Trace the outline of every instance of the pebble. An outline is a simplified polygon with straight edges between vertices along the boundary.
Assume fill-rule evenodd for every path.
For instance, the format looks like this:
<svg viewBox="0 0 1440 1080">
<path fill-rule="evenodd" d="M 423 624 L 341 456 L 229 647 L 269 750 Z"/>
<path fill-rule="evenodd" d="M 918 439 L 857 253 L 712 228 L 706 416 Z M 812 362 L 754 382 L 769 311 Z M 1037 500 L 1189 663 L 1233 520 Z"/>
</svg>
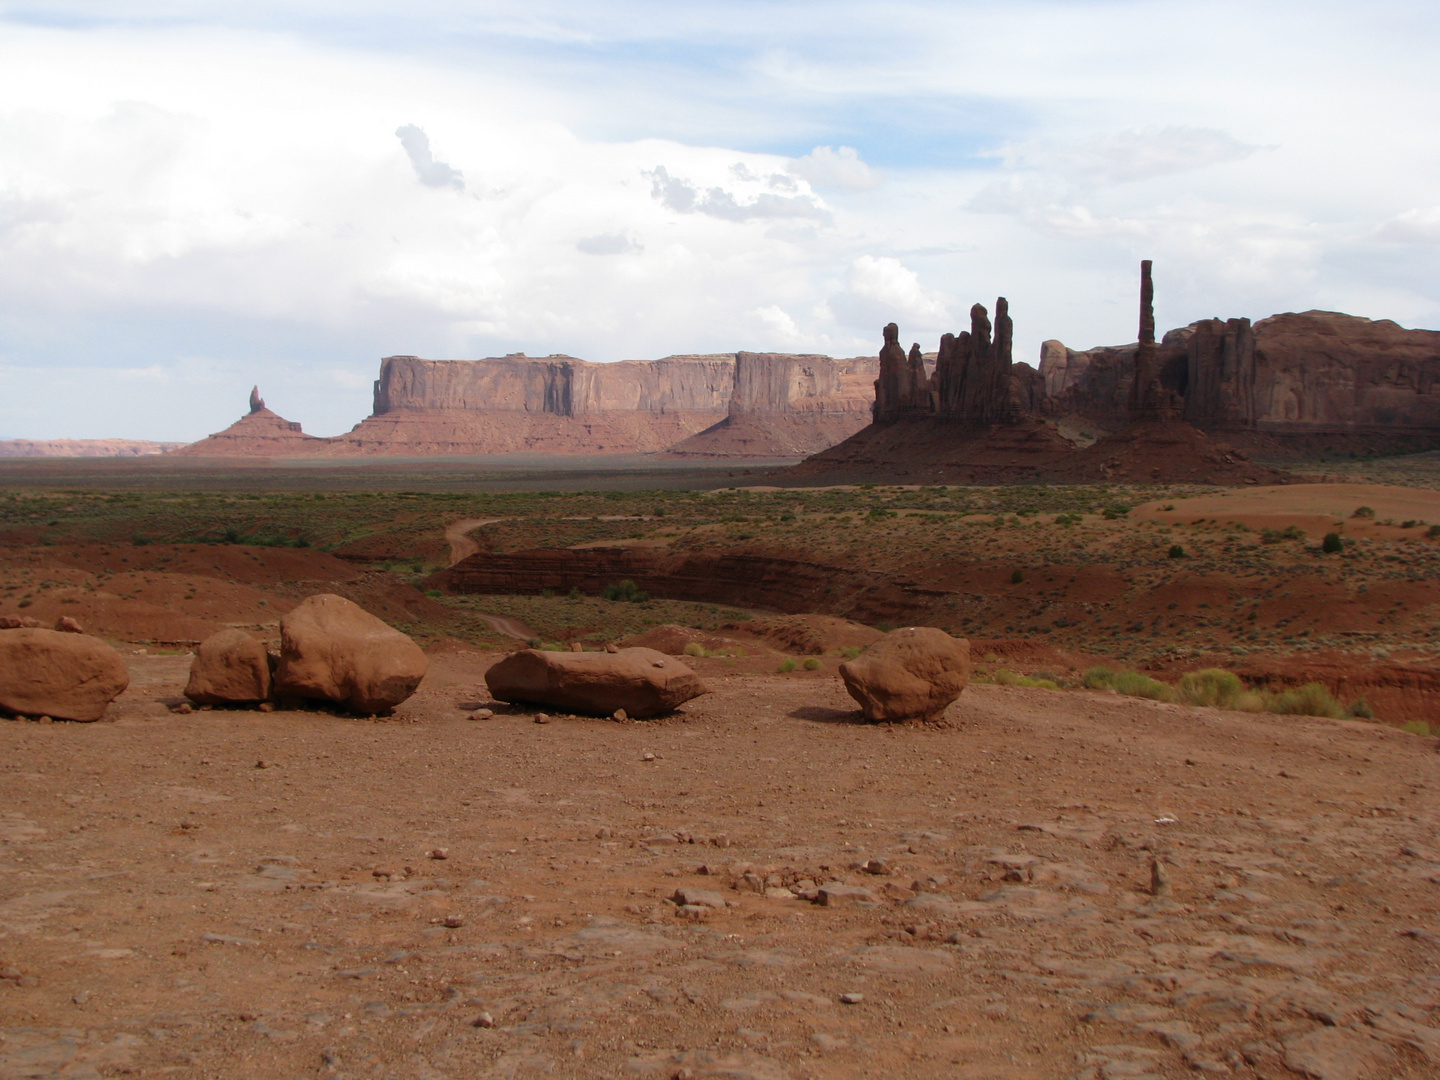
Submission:
<svg viewBox="0 0 1440 1080">
<path fill-rule="evenodd" d="M 464 926 L 464 920 L 462 916 L 452 914 L 444 917 L 443 922 L 444 926 L 452 929 Z"/>
<path fill-rule="evenodd" d="M 840 995 L 840 1001 L 845 1004 L 858 1004 L 864 1001 L 864 994 L 859 992 L 848 992 Z"/>
<path fill-rule="evenodd" d="M 258 711 L 265 713 L 271 713 L 275 711 L 275 705 L 269 702 L 261 702 L 258 706 Z"/>
<path fill-rule="evenodd" d="M 644 752 L 641 757 L 641 761 L 653 761 L 656 759 L 656 755 L 651 752 Z"/>
<path fill-rule="evenodd" d="M 438 847 L 428 851 L 428 857 L 433 860 L 446 860 L 449 856 L 449 852 L 448 848 Z"/>
<path fill-rule="evenodd" d="M 493 711 L 489 709 L 479 709 L 470 713 L 468 718 L 473 721 L 483 720 L 492 718 L 494 715 Z"/>
<path fill-rule="evenodd" d="M 628 720 L 628 713 L 622 708 L 615 710 L 612 717 L 615 721 L 619 721 L 623 722 Z"/>
<path fill-rule="evenodd" d="M 180 703 L 171 707 L 170 711 L 175 714 L 184 715 L 190 714 L 194 711 L 192 707 L 189 703 Z"/>
<path fill-rule="evenodd" d="M 482 1012 L 471 1021 L 472 1027 L 488 1029 L 494 1027 L 495 1021 L 492 1015 L 488 1011 Z"/>
<path fill-rule="evenodd" d="M 537 724 L 547 724 L 551 722 L 551 718 L 548 714 L 542 713 L 537 713 L 534 717 L 534 722 Z"/>
<path fill-rule="evenodd" d="M 891 872 L 889 864 L 886 860 L 879 858 L 870 858 L 860 866 L 861 871 L 874 875 L 887 875 Z"/>
<path fill-rule="evenodd" d="M 258 769 L 265 769 L 271 767 L 273 764 L 263 759 L 256 760 L 256 762 L 254 767 Z"/>
</svg>

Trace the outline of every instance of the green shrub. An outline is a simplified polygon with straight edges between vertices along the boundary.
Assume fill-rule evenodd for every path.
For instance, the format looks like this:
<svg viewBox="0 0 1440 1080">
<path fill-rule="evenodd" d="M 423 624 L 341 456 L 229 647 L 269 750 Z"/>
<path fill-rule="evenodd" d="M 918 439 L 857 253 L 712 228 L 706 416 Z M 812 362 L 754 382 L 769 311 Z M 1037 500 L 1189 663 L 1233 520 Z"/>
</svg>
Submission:
<svg viewBox="0 0 1440 1080">
<path fill-rule="evenodd" d="M 1426 536 L 1432 539 L 1440 539 L 1440 524 L 1432 525 L 1427 529 Z"/>
<path fill-rule="evenodd" d="M 789 673 L 794 671 L 797 665 L 794 659 L 787 657 L 780 664 L 778 670 L 781 673 Z"/>
<path fill-rule="evenodd" d="M 1158 701 L 1168 701 L 1173 699 L 1175 693 L 1173 688 L 1167 684 L 1138 672 L 1126 670 L 1118 673 L 1115 679 L 1114 688 L 1122 695 L 1140 697 Z"/>
<path fill-rule="evenodd" d="M 1219 668 L 1210 668 L 1185 674 L 1180 680 L 1176 688 L 1181 702 L 1187 704 L 1225 708 L 1238 707 L 1245 692 L 1245 686 L 1236 674 Z"/>
<path fill-rule="evenodd" d="M 1363 695 L 1350 705 L 1348 709 L 1350 716 L 1358 719 L 1373 720 L 1375 715 L 1373 709 L 1369 704 L 1366 698 Z"/>
<path fill-rule="evenodd" d="M 1082 686 L 1091 689 L 1112 689 L 1114 679 L 1117 673 L 1114 669 L 1102 665 L 1089 668 L 1082 677 Z"/>
<path fill-rule="evenodd" d="M 1335 532 L 1326 533 L 1322 542 L 1322 551 L 1328 554 L 1339 553 L 1343 548 L 1343 542 L 1341 536 Z"/>
<path fill-rule="evenodd" d="M 861 653 L 862 649 L 857 646 L 845 646 L 840 648 L 839 652 L 842 657 L 848 660 L 856 658 Z"/>
<path fill-rule="evenodd" d="M 688 642 L 683 649 L 683 655 L 694 657 L 705 657 L 710 655 L 704 646 L 697 642 Z"/>
<path fill-rule="evenodd" d="M 1346 711 L 1323 684 L 1312 682 L 1300 687 L 1270 692 L 1263 695 L 1263 711 L 1286 715 L 1300 715 L 1324 717 L 1339 719 L 1346 717 Z"/>
<path fill-rule="evenodd" d="M 807 657 L 803 662 L 803 666 L 805 670 L 810 671 L 818 670 L 822 668 L 823 664 L 821 660 L 815 657 Z"/>
<path fill-rule="evenodd" d="M 1120 504 L 1109 506 L 1103 510 L 1103 517 L 1108 520 L 1116 520 L 1126 517 L 1132 508 L 1130 505 Z"/>
<path fill-rule="evenodd" d="M 1423 720 L 1418 720 L 1405 723 L 1402 728 L 1405 732 L 1425 736 L 1440 736 L 1440 725 L 1433 724 Z"/>
<path fill-rule="evenodd" d="M 568 599 L 573 601 L 583 599 L 584 595 L 578 587 L 578 586 L 572 588 L 568 594 Z"/>
<path fill-rule="evenodd" d="M 648 593 L 638 588 L 633 580 L 625 579 L 619 583 L 606 586 L 602 591 L 602 596 L 606 601 L 644 603 L 650 600 Z"/>
<path fill-rule="evenodd" d="M 1283 530 L 1262 529 L 1261 543 L 1270 544 L 1293 540 L 1303 540 L 1305 536 L 1304 531 L 1292 524 Z"/>
<path fill-rule="evenodd" d="M 443 594 L 440 589 L 430 589 L 425 591 L 425 596 L 433 598 L 441 598 Z"/>
<path fill-rule="evenodd" d="M 1060 686 L 1050 678 L 1040 677 L 1027 677 L 1001 667 L 992 674 L 992 681 L 997 685 L 1048 689 L 1049 690 L 1059 690 Z"/>
<path fill-rule="evenodd" d="M 132 544 L 135 546 L 144 546 L 148 545 L 152 542 L 150 538 L 141 534 L 137 534 L 132 537 Z"/>
<path fill-rule="evenodd" d="M 1011 578 L 1011 584 L 1019 584 L 1023 582 L 1023 573 L 1020 568 L 1016 568 L 1012 573 Z"/>
<path fill-rule="evenodd" d="M 1185 558 L 1186 554 L 1182 546 L 1178 544 L 1173 544 L 1168 550 L 1168 557 L 1172 559 L 1178 559 Z"/>
<path fill-rule="evenodd" d="M 1366 506 L 1360 506 L 1352 513 L 1352 518 L 1367 519 L 1372 519 L 1376 516 L 1373 508 Z"/>
</svg>

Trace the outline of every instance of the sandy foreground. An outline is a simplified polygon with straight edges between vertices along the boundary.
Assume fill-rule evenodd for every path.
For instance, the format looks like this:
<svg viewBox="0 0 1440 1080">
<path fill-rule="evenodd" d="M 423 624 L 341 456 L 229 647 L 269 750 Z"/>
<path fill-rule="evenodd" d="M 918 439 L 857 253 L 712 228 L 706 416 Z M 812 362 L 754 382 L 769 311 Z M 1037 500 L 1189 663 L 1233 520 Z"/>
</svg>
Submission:
<svg viewBox="0 0 1440 1080">
<path fill-rule="evenodd" d="M 729 673 L 717 662 L 696 662 L 715 690 L 667 721 L 628 723 L 559 717 L 544 725 L 520 709 L 472 722 L 492 655 L 440 649 L 421 691 L 386 722 L 315 713 L 173 712 L 189 658 L 129 655 L 133 685 L 99 725 L 0 722 L 0 1077 L 717 1077 L 760 1080 L 857 1077 L 1134 1078 L 1197 1075 L 1368 1080 L 1440 1076 L 1440 757 L 1434 741 L 1372 724 L 1220 712 L 1087 693 L 972 685 L 937 727 L 861 726 L 836 677 Z M 824 907 L 779 891 L 843 882 L 869 891 Z M 701 891 L 693 913 L 669 900 L 680 889 Z"/>
</svg>

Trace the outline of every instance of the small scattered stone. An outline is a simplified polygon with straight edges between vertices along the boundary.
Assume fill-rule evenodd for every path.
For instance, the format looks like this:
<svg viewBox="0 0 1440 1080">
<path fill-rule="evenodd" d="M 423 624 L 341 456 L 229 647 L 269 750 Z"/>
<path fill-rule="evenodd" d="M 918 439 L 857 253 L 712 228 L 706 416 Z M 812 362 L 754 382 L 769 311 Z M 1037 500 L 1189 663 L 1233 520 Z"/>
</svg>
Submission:
<svg viewBox="0 0 1440 1080">
<path fill-rule="evenodd" d="M 641 760 L 648 762 L 656 760 L 656 755 L 652 752 L 646 752 L 641 755 Z"/>
<path fill-rule="evenodd" d="M 427 854 L 429 858 L 433 860 L 446 860 L 449 856 L 449 852 L 448 848 L 438 847 L 430 850 Z"/>
<path fill-rule="evenodd" d="M 493 710 L 481 708 L 474 711 L 469 714 L 468 718 L 473 721 L 483 720 L 492 718 L 494 715 Z"/>
<path fill-rule="evenodd" d="M 874 875 L 887 875 L 891 872 L 890 867 L 886 860 L 879 858 L 871 858 L 861 865 L 860 869 L 865 872 Z"/>
<path fill-rule="evenodd" d="M 71 616 L 60 616 L 54 626 L 54 630 L 58 632 L 82 634 L 86 633 L 80 623 Z"/>
<path fill-rule="evenodd" d="M 1169 895 L 1171 887 L 1170 874 L 1159 857 L 1151 860 L 1151 894 L 1158 897 Z"/>
<path fill-rule="evenodd" d="M 273 763 L 269 762 L 265 759 L 258 759 L 255 764 L 255 769 L 264 769 L 272 767 Z"/>
<path fill-rule="evenodd" d="M 537 724 L 547 724 L 551 722 L 551 717 L 544 712 L 535 714 L 534 721 Z"/>
<path fill-rule="evenodd" d="M 864 994 L 859 992 L 848 992 L 840 995 L 840 1001 L 845 1004 L 858 1004 L 864 1001 Z"/>
<path fill-rule="evenodd" d="M 175 714 L 184 715 L 190 714 L 194 711 L 192 707 L 189 703 L 180 703 L 171 707 L 170 711 Z"/>
<path fill-rule="evenodd" d="M 445 927 L 453 929 L 462 927 L 464 924 L 464 920 L 462 916 L 452 914 L 444 917 L 443 924 Z"/>
<path fill-rule="evenodd" d="M 837 882 L 831 882 L 821 886 L 817 891 L 817 901 L 820 905 L 829 907 L 860 903 L 877 903 L 877 897 L 870 890 Z"/>
<path fill-rule="evenodd" d="M 495 1027 L 495 1021 L 492 1015 L 488 1011 L 482 1012 L 471 1021 L 472 1026 L 478 1028 L 489 1029 Z"/>
<path fill-rule="evenodd" d="M 674 893 L 672 899 L 678 906 L 702 906 L 720 909 L 726 906 L 724 897 L 717 891 L 681 887 Z"/>
<path fill-rule="evenodd" d="M 259 703 L 257 707 L 259 712 L 266 713 L 272 713 L 275 711 L 275 707 L 273 703 L 267 701 Z"/>
<path fill-rule="evenodd" d="M 612 718 L 616 721 L 623 722 L 628 720 L 628 715 L 623 708 L 615 709 L 615 711 Z"/>
<path fill-rule="evenodd" d="M 585 651 L 582 643 L 578 641 L 572 641 L 569 647 L 570 651 L 578 653 Z"/>
</svg>

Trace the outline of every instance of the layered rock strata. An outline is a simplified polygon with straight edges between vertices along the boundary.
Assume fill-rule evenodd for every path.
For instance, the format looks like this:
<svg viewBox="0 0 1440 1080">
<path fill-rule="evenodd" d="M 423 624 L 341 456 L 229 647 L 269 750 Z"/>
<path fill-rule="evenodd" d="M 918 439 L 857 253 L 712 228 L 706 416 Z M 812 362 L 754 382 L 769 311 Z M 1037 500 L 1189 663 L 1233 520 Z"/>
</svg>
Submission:
<svg viewBox="0 0 1440 1080">
<path fill-rule="evenodd" d="M 171 451 L 174 455 L 193 456 L 240 457 L 300 457 L 319 456 L 328 444 L 328 440 L 305 434 L 298 423 L 286 420 L 264 406 L 263 400 L 258 409 L 254 409 L 226 429 L 207 438 Z"/>
<path fill-rule="evenodd" d="M 820 354 L 736 353 L 734 387 L 725 418 L 713 426 L 670 447 L 668 456 L 720 458 L 733 457 L 768 458 L 803 457 L 834 445 L 864 427 L 870 421 L 874 381 L 879 365 L 876 357 L 836 359 Z"/>
</svg>

